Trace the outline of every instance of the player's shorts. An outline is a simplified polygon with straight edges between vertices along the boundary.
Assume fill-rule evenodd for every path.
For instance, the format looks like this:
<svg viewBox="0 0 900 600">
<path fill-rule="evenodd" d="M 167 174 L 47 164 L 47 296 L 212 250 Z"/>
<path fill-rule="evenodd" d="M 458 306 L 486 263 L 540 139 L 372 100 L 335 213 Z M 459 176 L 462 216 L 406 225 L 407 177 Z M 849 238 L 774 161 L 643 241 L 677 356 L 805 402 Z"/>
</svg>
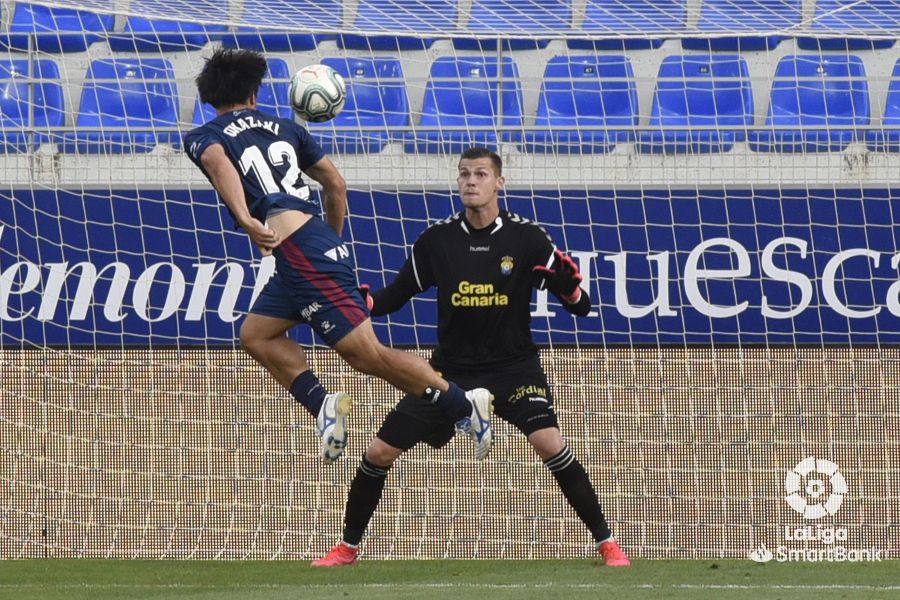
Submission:
<svg viewBox="0 0 900 600">
<path fill-rule="evenodd" d="M 553 407 L 553 400 L 539 357 L 535 357 L 501 369 L 478 373 L 442 373 L 444 378 L 455 383 L 465 390 L 482 387 L 494 394 L 494 415 L 510 423 L 527 436 L 535 431 L 549 427 L 559 427 Z M 455 434 L 455 423 L 443 411 L 413 395 L 406 395 L 386 416 L 376 437 L 392 446 L 406 451 L 420 442 L 424 442 L 436 449 L 446 445 Z"/>
<path fill-rule="evenodd" d="M 276 271 L 264 287 L 250 310 L 253 314 L 308 323 L 325 343 L 331 347 L 369 317 L 364 300 L 358 290 L 352 257 L 344 242 L 323 220 L 313 217 L 279 245 L 273 252 L 276 262 Z"/>
</svg>

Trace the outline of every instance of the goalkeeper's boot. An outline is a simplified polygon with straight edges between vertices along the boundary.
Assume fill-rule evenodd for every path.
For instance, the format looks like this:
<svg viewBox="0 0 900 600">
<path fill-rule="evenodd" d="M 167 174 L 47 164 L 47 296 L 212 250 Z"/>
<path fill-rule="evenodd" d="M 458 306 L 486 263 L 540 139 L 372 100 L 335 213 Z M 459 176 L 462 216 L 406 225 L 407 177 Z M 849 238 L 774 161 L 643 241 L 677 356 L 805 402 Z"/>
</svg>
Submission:
<svg viewBox="0 0 900 600">
<path fill-rule="evenodd" d="M 348 566 L 356 564 L 358 552 L 358 548 L 347 545 L 342 541 L 337 544 L 329 551 L 327 555 L 319 559 L 312 561 L 311 566 L 318 567 L 329 567 Z"/>
<path fill-rule="evenodd" d="M 486 457 L 491 449 L 492 441 L 491 412 L 492 414 L 494 396 L 487 390 L 483 388 L 476 388 L 466 392 L 466 397 L 472 405 L 471 415 L 462 419 L 456 423 L 456 428 L 470 437 L 476 445 L 476 459 L 480 461 Z"/>
<path fill-rule="evenodd" d="M 598 546 L 598 551 L 602 558 L 605 565 L 611 567 L 626 567 L 631 565 L 630 560 L 618 544 L 613 538 L 602 542 Z"/>
<path fill-rule="evenodd" d="M 331 463 L 337 460 L 342 455 L 347 444 L 347 418 L 352 408 L 352 401 L 349 395 L 341 392 L 326 395 L 316 419 L 316 429 L 321 441 L 320 454 L 324 462 Z"/>
</svg>

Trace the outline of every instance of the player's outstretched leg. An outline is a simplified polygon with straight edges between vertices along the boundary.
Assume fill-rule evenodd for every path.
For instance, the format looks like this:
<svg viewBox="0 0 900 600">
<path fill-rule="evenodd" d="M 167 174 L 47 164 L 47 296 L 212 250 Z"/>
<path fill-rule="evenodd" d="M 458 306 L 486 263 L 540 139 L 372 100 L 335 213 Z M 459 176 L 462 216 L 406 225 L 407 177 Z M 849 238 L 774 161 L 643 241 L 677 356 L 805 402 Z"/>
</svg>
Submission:
<svg viewBox="0 0 900 600">
<path fill-rule="evenodd" d="M 347 426 L 348 416 L 352 408 L 352 399 L 345 393 L 339 392 L 326 395 L 316 418 L 316 429 L 321 441 L 320 453 L 324 462 L 329 463 L 336 461 L 343 453 L 347 445 Z"/>
<path fill-rule="evenodd" d="M 600 555 L 605 565 L 611 567 L 625 567 L 630 566 L 631 562 L 625 553 L 612 537 L 599 543 L 597 547 Z"/>
<path fill-rule="evenodd" d="M 456 385 L 441 378 L 425 360 L 417 355 L 383 346 L 374 334 L 370 320 L 368 318 L 331 347 L 352 367 L 360 372 L 381 378 L 400 390 L 414 395 L 432 404 L 456 421 L 469 419 L 469 426 L 464 428 L 476 444 L 476 457 L 480 460 L 487 456 L 492 443 L 491 418 L 493 396 L 487 390 L 478 389 L 465 392 Z"/>
<path fill-rule="evenodd" d="M 318 567 L 330 567 L 347 566 L 356 564 L 358 552 L 358 547 L 349 545 L 342 541 L 335 545 L 324 557 L 312 561 L 311 566 Z"/>
<path fill-rule="evenodd" d="M 493 438 L 492 434 L 491 417 L 494 397 L 489 391 L 483 388 L 476 388 L 465 393 L 472 406 L 471 414 L 456 423 L 457 429 L 469 436 L 476 445 L 476 459 L 480 461 L 486 457 L 491 449 Z"/>
</svg>

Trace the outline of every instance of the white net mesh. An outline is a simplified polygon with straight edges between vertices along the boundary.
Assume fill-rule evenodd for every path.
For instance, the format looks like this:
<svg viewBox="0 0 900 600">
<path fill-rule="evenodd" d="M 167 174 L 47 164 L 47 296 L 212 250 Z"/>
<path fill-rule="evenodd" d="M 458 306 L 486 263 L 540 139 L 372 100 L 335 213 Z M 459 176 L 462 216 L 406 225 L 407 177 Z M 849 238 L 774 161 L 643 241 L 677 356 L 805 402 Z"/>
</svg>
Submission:
<svg viewBox="0 0 900 600">
<path fill-rule="evenodd" d="M 192 82 L 214 43 L 263 49 L 271 67 L 259 104 L 285 116 L 288 79 L 301 66 L 325 61 L 346 76 L 351 100 L 338 120 L 310 126 L 351 186 L 348 229 L 361 280 L 377 287 L 390 279 L 425 226 L 455 211 L 455 157 L 472 142 L 495 147 L 504 159 L 507 208 L 537 221 L 580 262 L 595 307 L 589 317 L 576 320 L 537 293 L 532 318 L 566 438 L 590 473 L 618 538 L 637 557 L 741 557 L 758 546 L 823 549 L 821 541 L 795 541 L 794 527 L 847 528 L 847 548 L 900 548 L 900 399 L 900 238 L 896 225 L 900 147 L 900 3 L 875 1 L 419 2 L 338 1 L 134 2 L 4 3 L 0 12 L 0 165 L 0 556 L 99 556 L 225 558 L 309 558 L 326 550 L 339 534 L 345 491 L 364 446 L 399 393 L 350 371 L 305 328 L 296 332 L 327 388 L 348 390 L 356 399 L 348 458 L 334 468 L 318 465 L 311 420 L 236 345 L 237 325 L 273 266 L 255 256 L 242 232 L 235 232 L 209 185 L 179 149 L 183 133 L 210 117 Z M 394 470 L 363 550 L 371 557 L 575 557 L 591 551 L 587 534 L 521 436 L 499 423 L 499 440 L 486 466 L 477 466 L 463 443 L 438 452 L 415 449 Z M 433 295 L 375 322 L 381 340 L 427 353 L 435 341 Z M 831 482 L 827 465 L 802 475 L 807 506 L 840 495 L 839 511 L 811 521 L 791 507 L 786 477 L 808 456 L 835 462 L 848 483 L 846 492 Z"/>
</svg>

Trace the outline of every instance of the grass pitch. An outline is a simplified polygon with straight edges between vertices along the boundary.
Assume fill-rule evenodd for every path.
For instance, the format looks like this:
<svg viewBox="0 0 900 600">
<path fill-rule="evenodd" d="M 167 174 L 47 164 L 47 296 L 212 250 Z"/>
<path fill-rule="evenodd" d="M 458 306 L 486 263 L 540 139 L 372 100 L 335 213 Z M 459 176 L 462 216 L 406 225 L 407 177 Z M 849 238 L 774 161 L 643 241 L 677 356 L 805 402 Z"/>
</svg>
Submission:
<svg viewBox="0 0 900 600">
<path fill-rule="evenodd" d="M 590 560 L 538 561 L 361 561 L 357 566 L 334 569 L 312 569 L 307 562 L 92 560 L 49 560 L 0 561 L 0 598 L 15 600 L 94 600 L 163 599 L 198 600 L 329 599 L 391 600 L 414 599 L 434 600 L 555 598 L 574 599 L 723 599 L 895 599 L 900 598 L 900 560 L 871 563 L 772 563 L 760 565 L 747 561 L 637 561 L 628 569 L 605 568 Z"/>
</svg>

